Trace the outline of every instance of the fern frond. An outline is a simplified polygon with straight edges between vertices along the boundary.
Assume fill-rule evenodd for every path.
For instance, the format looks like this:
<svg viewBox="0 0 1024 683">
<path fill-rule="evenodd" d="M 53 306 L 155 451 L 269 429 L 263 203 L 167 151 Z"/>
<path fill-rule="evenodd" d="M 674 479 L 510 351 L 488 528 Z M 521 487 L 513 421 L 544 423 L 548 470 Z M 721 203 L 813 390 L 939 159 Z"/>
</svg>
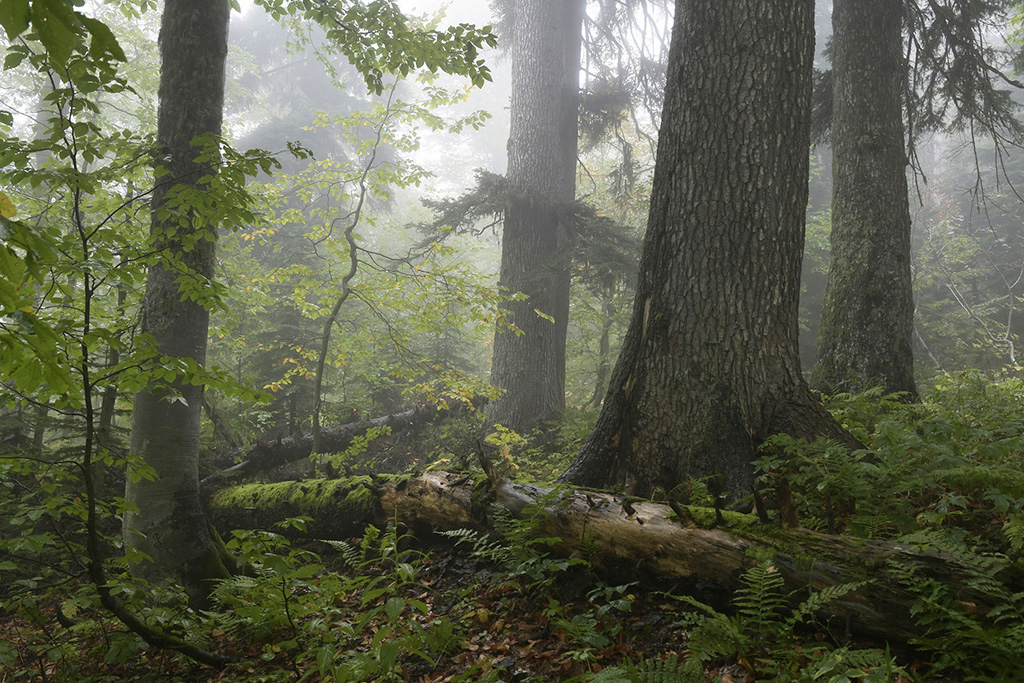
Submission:
<svg viewBox="0 0 1024 683">
<path fill-rule="evenodd" d="M 587 681 L 603 683 L 701 683 L 705 680 L 703 674 L 696 676 L 687 672 L 678 656 L 673 654 L 659 659 L 642 659 L 634 664 L 631 659 L 626 659 L 621 666 L 608 667 L 599 672 L 588 677 Z"/>
<path fill-rule="evenodd" d="M 857 514 L 846 521 L 846 532 L 853 537 L 873 539 L 878 538 L 889 538 L 896 527 L 893 519 L 884 515 L 877 515 Z"/>
<path fill-rule="evenodd" d="M 481 535 L 478 531 L 467 528 L 459 528 L 461 529 L 448 530 L 439 532 L 440 535 L 454 540 L 457 545 L 464 543 L 474 544 L 480 539 Z"/>
<path fill-rule="evenodd" d="M 999 491 L 1014 497 L 1024 496 L 1024 473 L 1016 466 L 989 464 L 983 467 L 975 466 L 966 466 L 938 468 L 923 476 L 924 480 L 958 490 L 978 493 L 993 490 Z"/>
<path fill-rule="evenodd" d="M 237 601 L 237 596 L 247 594 L 259 584 L 258 580 L 252 577 L 240 575 L 228 578 L 220 581 L 214 589 L 211 596 L 215 603 L 223 607 L 229 607 Z"/>
<path fill-rule="evenodd" d="M 233 640 L 241 639 L 248 634 L 248 620 L 241 618 L 230 612 L 218 612 L 214 617 L 213 621 L 220 630 L 224 632 L 228 639 Z"/>
<path fill-rule="evenodd" d="M 962 537 L 955 535 L 946 529 L 935 528 L 931 529 L 922 529 L 901 536 L 895 539 L 899 542 L 917 546 L 922 549 L 933 549 L 938 550 L 950 556 L 958 562 L 968 567 L 983 569 L 989 569 L 997 565 L 998 561 L 994 558 L 981 555 L 970 548 Z"/>
<path fill-rule="evenodd" d="M 694 683 L 693 676 L 685 672 L 677 655 L 672 654 L 663 659 L 643 660 L 639 669 L 641 683 Z"/>
<path fill-rule="evenodd" d="M 455 539 L 456 544 L 467 543 L 472 545 L 471 556 L 479 560 L 500 564 L 510 563 L 515 558 L 512 549 L 504 541 L 492 540 L 489 536 L 470 529 L 458 529 L 450 531 L 440 532 L 445 536 Z"/>
<path fill-rule="evenodd" d="M 344 541 L 338 540 L 321 539 L 323 542 L 339 553 L 345 565 L 351 569 L 355 569 L 359 567 L 363 561 L 363 555 L 360 550 L 356 548 L 349 543 Z"/>
<path fill-rule="evenodd" d="M 748 569 L 741 579 L 742 584 L 732 602 L 738 613 L 755 633 L 761 635 L 777 635 L 776 631 L 781 624 L 780 615 L 787 605 L 787 598 L 783 591 L 784 587 L 784 580 L 781 575 L 770 562 L 765 562 Z"/>
<path fill-rule="evenodd" d="M 998 623 L 1008 620 L 1017 620 L 1024 637 L 1024 592 L 1011 593 L 1006 594 L 1002 603 L 992 608 L 987 616 L 993 619 Z M 1010 627 L 1011 629 L 1018 628 L 1016 625 Z"/>
<path fill-rule="evenodd" d="M 371 551 L 377 547 L 377 542 L 380 537 L 380 531 L 375 525 L 367 525 L 360 543 L 359 549 L 360 563 L 369 560 Z"/>
<path fill-rule="evenodd" d="M 785 622 L 786 630 L 789 631 L 809 617 L 823 609 L 827 605 L 837 599 L 866 585 L 867 581 L 829 586 L 814 592 L 797 607 Z"/>
<path fill-rule="evenodd" d="M 1003 535 L 1012 552 L 1019 554 L 1024 550 L 1024 513 L 1016 513 L 1009 516 L 1002 528 Z"/>
<path fill-rule="evenodd" d="M 824 680 L 833 681 L 866 680 L 903 680 L 896 675 L 906 673 L 896 665 L 888 652 L 875 649 L 851 649 L 843 647 L 828 652 L 802 670 L 805 677 L 799 680 Z"/>
</svg>

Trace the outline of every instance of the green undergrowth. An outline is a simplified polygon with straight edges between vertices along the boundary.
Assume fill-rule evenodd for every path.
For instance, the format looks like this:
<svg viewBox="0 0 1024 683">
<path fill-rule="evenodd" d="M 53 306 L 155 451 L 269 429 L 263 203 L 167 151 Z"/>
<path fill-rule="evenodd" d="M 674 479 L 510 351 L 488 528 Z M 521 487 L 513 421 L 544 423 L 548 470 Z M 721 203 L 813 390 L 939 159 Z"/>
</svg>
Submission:
<svg viewBox="0 0 1024 683">
<path fill-rule="evenodd" d="M 904 404 L 897 395 L 884 395 L 880 390 L 825 398 L 826 406 L 866 448 L 852 452 L 826 440 L 808 443 L 781 436 L 771 439 L 758 463 L 759 484 L 769 498 L 780 481 L 787 482 L 797 503 L 801 526 L 851 537 L 899 542 L 921 550 L 947 555 L 966 576 L 959 592 L 898 562 L 888 561 L 885 568 L 918 598 L 910 608 L 917 623 L 926 627 L 924 635 L 910 643 L 930 658 L 929 675 L 952 675 L 958 680 L 1009 681 L 1024 667 L 1024 442 L 1024 382 L 1013 377 L 995 381 L 977 372 L 938 378 L 926 398 L 919 404 Z M 981 597 L 988 608 L 979 608 L 980 601 L 962 597 L 961 592 Z"/>
<path fill-rule="evenodd" d="M 851 584 L 794 593 L 785 588 L 770 550 L 753 558 L 732 599 L 720 600 L 676 588 L 660 592 L 635 583 L 607 583 L 595 572 L 587 542 L 570 558 L 552 552 L 559 541 L 542 533 L 542 509 L 557 502 L 543 499 L 518 520 L 492 506 L 493 533 L 450 532 L 451 549 L 427 552 L 394 527 L 370 527 L 347 542 L 288 540 L 317 534 L 312 522 L 289 511 L 331 500 L 356 517 L 365 513 L 380 480 L 369 477 L 238 487 L 216 503 L 241 510 L 273 503 L 286 521 L 224 536 L 228 547 L 250 570 L 218 585 L 206 610 L 194 611 L 180 594 L 129 579 L 116 530 L 123 503 L 115 500 L 101 508 L 111 554 L 106 563 L 113 590 L 150 625 L 165 628 L 203 648 L 232 653 L 240 660 L 217 674 L 190 664 L 180 655 L 152 650 L 109 617 L 99 606 L 94 588 L 81 580 L 83 497 L 74 468 L 16 458 L 0 459 L 4 533 L 0 538 L 0 672 L 4 681 L 200 680 L 245 681 L 739 681 L 1013 681 L 1024 663 L 1024 382 L 973 375 L 940 378 L 921 404 L 907 404 L 876 391 L 824 399 L 835 415 L 866 447 L 853 453 L 826 442 L 805 443 L 779 437 L 768 442 L 758 463 L 759 489 L 772 516 L 777 486 L 787 483 L 803 526 L 848 538 L 894 542 L 952 558 L 964 580 L 954 587 L 882 556 Z M 819 620 L 819 610 L 883 569 L 915 597 L 909 609 L 922 634 L 908 645 L 850 641 L 843 629 Z M 523 437 L 498 429 L 483 447 L 504 475 L 546 480 L 574 454 L 589 418 L 577 415 L 578 428 Z M 805 542 L 791 549 L 780 525 L 759 526 L 754 516 L 724 511 L 731 533 L 767 539 L 780 551 L 812 565 L 823 550 Z M 714 497 L 700 481 L 691 483 L 690 520 L 699 527 L 715 526 Z"/>
</svg>

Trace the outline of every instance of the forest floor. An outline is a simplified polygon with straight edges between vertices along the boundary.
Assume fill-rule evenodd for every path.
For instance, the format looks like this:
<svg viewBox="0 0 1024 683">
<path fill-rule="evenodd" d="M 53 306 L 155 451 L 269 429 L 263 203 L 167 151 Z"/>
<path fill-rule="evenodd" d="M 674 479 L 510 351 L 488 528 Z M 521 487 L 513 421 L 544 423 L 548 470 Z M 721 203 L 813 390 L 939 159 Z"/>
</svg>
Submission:
<svg viewBox="0 0 1024 683">
<path fill-rule="evenodd" d="M 426 635 L 410 649 L 421 649 L 422 656 L 401 651 L 390 675 L 356 680 L 386 680 L 437 683 L 453 681 L 557 682 L 590 679 L 604 668 L 632 663 L 645 671 L 670 671 L 689 651 L 687 609 L 671 590 L 657 590 L 635 584 L 608 587 L 580 566 L 556 567 L 557 580 L 549 581 L 552 566 L 537 567 L 536 581 L 531 587 L 528 573 L 512 579 L 505 567 L 489 566 L 470 556 L 465 547 L 449 546 L 425 552 L 414 550 L 415 577 L 369 601 L 364 590 L 336 596 L 335 621 L 353 620 L 395 598 L 423 607 L 400 618 L 417 622 L 425 634 L 440 628 L 443 634 Z M 8 642 L 18 651 L 39 653 L 47 640 L 61 656 L 34 663 L 21 659 L 16 671 L 0 675 L 2 681 L 204 681 L 323 681 L 313 662 L 297 660 L 284 648 L 269 645 L 268 638 L 250 639 L 243 633 L 221 634 L 211 646 L 217 652 L 232 654 L 240 660 L 221 671 L 201 667 L 172 652 L 141 649 L 129 655 L 111 656 L 112 631 L 121 628 L 114 624 L 80 630 L 61 626 L 52 606 L 35 622 L 0 613 L 0 642 Z M 704 667 L 704 680 L 731 683 L 762 680 L 754 656 L 712 659 Z M 382 609 L 346 646 L 376 657 L 375 643 L 389 619 Z M 813 659 L 829 648 L 825 629 L 795 636 L 791 646 Z M 348 571 L 341 556 L 320 549 L 325 573 Z M 900 662 L 910 671 L 926 671 L 928 666 L 909 657 Z M 684 591 L 691 596 L 701 586 L 687 586 Z M 717 597 L 709 594 L 698 597 L 713 603 Z M 631 678 L 609 677 L 609 681 L 627 681 Z M 902 676 L 883 680 L 910 681 Z M 678 680 L 674 677 L 641 680 Z"/>
<path fill-rule="evenodd" d="M 32 489 L 8 508 L 19 513 L 22 546 L 31 555 L 0 588 L 0 682 L 160 681 L 241 683 L 281 681 L 533 682 L 594 681 L 600 683 L 801 681 L 940 683 L 962 680 L 1024 681 L 1024 592 L 989 576 L 992 557 L 1024 564 L 1024 482 L 1020 466 L 1024 445 L 1024 381 L 1014 379 L 995 384 L 982 375 L 942 379 L 924 404 L 914 405 L 873 393 L 833 400 L 830 407 L 870 450 L 850 452 L 823 444 L 797 444 L 787 451 L 787 473 L 801 504 L 801 524 L 816 530 L 829 529 L 833 496 L 851 503 L 857 513 L 842 522 L 850 536 L 912 543 L 962 559 L 971 583 L 997 606 L 983 615 L 956 593 L 936 594 L 928 582 L 913 609 L 928 631 L 917 652 L 850 637 L 845 625 L 814 620 L 814 600 L 828 597 L 786 594 L 769 557 L 747 569 L 734 593 L 709 585 L 651 585 L 637 572 L 624 578 L 598 578 L 584 556 L 571 559 L 548 556 L 544 539 L 533 538 L 528 516 L 494 528 L 495 539 L 472 537 L 472 531 L 421 539 L 431 546 L 413 546 L 399 531 L 369 527 L 363 537 L 343 543 L 316 541 L 287 542 L 284 536 L 297 520 L 280 520 L 274 531 L 235 530 L 227 544 L 257 576 L 231 578 L 216 590 L 215 610 L 197 615 L 149 588 L 119 577 L 113 586 L 150 621 L 237 661 L 220 671 L 194 664 L 174 652 L 152 650 L 96 606 L 94 587 L 76 582 L 82 568 L 80 555 L 60 555 L 69 539 L 52 535 L 49 524 L 72 520 L 78 488 L 58 498 L 31 472 L 17 480 Z M 350 473 L 395 471 L 472 463 L 480 425 L 467 418 L 426 431 L 415 444 L 399 433 L 374 439 L 360 461 L 343 463 Z M 593 425 L 580 418 L 555 441 L 519 444 L 505 435 L 494 444 L 496 463 L 510 468 L 507 477 L 526 482 L 552 481 Z M 711 498 L 696 481 L 692 497 L 702 506 Z M 0 556 L 0 570 L 10 569 L 12 555 Z M 110 577 L 124 566 L 112 559 Z M 117 537 L 116 519 L 108 533 Z"/>
</svg>

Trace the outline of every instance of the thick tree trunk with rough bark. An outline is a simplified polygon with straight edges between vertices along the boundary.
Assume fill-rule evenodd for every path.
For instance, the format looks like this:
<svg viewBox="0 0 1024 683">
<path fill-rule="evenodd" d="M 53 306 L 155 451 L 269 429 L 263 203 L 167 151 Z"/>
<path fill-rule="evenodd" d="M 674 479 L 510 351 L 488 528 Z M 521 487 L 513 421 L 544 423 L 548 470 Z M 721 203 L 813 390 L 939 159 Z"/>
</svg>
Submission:
<svg viewBox="0 0 1024 683">
<path fill-rule="evenodd" d="M 636 501 L 592 491 L 563 491 L 536 517 L 542 535 L 561 539 L 552 551 L 567 555 L 584 548 L 596 570 L 614 579 L 659 581 L 663 583 L 711 582 L 731 589 L 743 571 L 769 554 L 791 590 L 819 589 L 843 583 L 868 582 L 826 607 L 830 614 L 850 620 L 848 626 L 854 631 L 902 641 L 923 635 L 928 628 L 915 623 L 910 610 L 918 598 L 902 577 L 910 573 L 954 587 L 959 600 L 986 614 L 990 599 L 969 587 L 970 569 L 948 555 L 896 543 L 825 535 L 816 532 L 758 525 L 750 515 L 727 514 L 731 528 L 700 528 L 673 518 L 670 506 Z M 211 499 L 211 515 L 217 527 L 226 533 L 235 528 L 268 528 L 284 518 L 302 515 L 312 517 L 303 534 L 309 538 L 344 539 L 360 535 L 366 525 L 401 524 L 425 542 L 433 531 L 463 528 L 491 531 L 487 515 L 493 502 L 520 516 L 527 506 L 535 505 L 548 490 L 528 485 L 473 479 L 468 475 L 434 472 L 412 477 L 355 477 L 342 480 L 317 480 L 247 485 L 221 491 Z M 1020 570 L 1007 562 L 999 578 L 1016 587 L 1024 580 Z M 714 511 L 701 508 L 685 508 L 692 518 L 714 520 Z"/>
<path fill-rule="evenodd" d="M 512 66 L 511 126 L 508 148 L 508 179 L 511 196 L 504 217 L 500 282 L 510 293 L 521 292 L 528 298 L 508 304 L 514 323 L 523 334 L 499 333 L 495 337 L 491 382 L 505 392 L 490 408 L 492 420 L 522 432 L 559 417 L 565 405 L 565 351 L 569 304 L 570 268 L 568 249 L 571 209 L 574 200 L 578 134 L 579 71 L 584 0 L 530 0 L 516 4 Z"/>
<path fill-rule="evenodd" d="M 648 226 L 632 318 L 596 429 L 563 477 L 567 482 L 599 487 L 620 483 L 640 495 L 670 490 L 690 477 L 721 475 L 730 491 L 750 490 L 757 447 L 768 437 L 780 432 L 811 439 L 822 435 L 856 445 L 811 395 L 802 378 L 797 345 L 799 283 L 808 177 L 809 116 L 814 9 L 812 0 L 690 0 L 678 2 Z"/>
<path fill-rule="evenodd" d="M 221 133 L 229 9 L 228 0 L 166 0 L 159 34 L 162 63 L 159 94 L 158 137 L 162 155 L 157 164 L 169 173 L 159 177 L 152 196 L 153 236 L 165 254 L 163 262 L 150 268 L 142 310 L 142 332 L 153 336 L 160 354 L 205 362 L 209 313 L 200 303 L 183 297 L 177 281 L 184 276 L 201 283 L 213 277 L 215 254 L 215 229 L 196 208 L 189 209 L 167 203 L 183 186 L 200 187 L 200 177 L 216 172 L 212 164 L 194 162 L 203 149 L 190 144 L 200 135 Z M 199 497 L 198 462 L 202 388 L 177 381 L 166 386 L 155 385 L 138 393 L 134 399 L 131 452 L 155 470 L 155 481 L 127 479 L 126 498 L 139 512 L 125 515 L 125 542 L 147 553 L 154 560 L 152 569 L 181 581 L 194 598 L 202 595 L 201 580 L 227 574 L 214 545 Z"/>
<path fill-rule="evenodd" d="M 903 3 L 899 0 L 835 0 L 833 11 L 833 180 L 831 258 L 818 338 L 818 351 L 813 383 L 824 391 L 857 391 L 880 385 L 890 392 L 907 392 L 910 399 L 916 399 L 913 358 L 914 309 L 911 276 L 911 223 L 908 194 L 902 101 L 906 86 L 907 67 L 903 51 Z"/>
</svg>

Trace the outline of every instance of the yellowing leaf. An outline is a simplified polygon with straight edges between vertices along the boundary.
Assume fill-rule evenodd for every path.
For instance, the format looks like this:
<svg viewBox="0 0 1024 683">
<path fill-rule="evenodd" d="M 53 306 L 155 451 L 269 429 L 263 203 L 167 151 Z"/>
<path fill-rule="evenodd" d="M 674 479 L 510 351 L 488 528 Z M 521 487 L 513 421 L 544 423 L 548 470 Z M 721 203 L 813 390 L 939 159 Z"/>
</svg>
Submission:
<svg viewBox="0 0 1024 683">
<path fill-rule="evenodd" d="M 534 310 L 537 315 L 543 319 L 551 323 L 555 323 L 555 318 L 535 308 Z"/>
<path fill-rule="evenodd" d="M 17 213 L 17 208 L 9 198 L 3 191 L 0 191 L 0 217 L 7 219 L 14 217 Z"/>
</svg>

